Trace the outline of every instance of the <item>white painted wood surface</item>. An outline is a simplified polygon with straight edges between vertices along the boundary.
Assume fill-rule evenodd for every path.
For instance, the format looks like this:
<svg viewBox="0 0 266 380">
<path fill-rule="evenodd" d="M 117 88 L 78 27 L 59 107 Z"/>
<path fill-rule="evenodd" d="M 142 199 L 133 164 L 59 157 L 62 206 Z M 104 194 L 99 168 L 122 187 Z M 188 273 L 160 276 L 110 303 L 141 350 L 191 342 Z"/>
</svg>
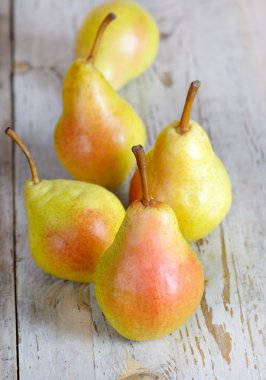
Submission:
<svg viewBox="0 0 266 380">
<path fill-rule="evenodd" d="M 140 2 L 151 11 L 159 24 L 162 38 L 159 54 L 153 67 L 141 77 L 124 88 L 121 93 L 138 111 L 146 123 L 148 131 L 148 146 L 150 147 L 160 129 L 180 115 L 188 85 L 192 79 L 199 79 L 203 82 L 192 115 L 205 127 L 211 138 L 215 149 L 229 170 L 233 182 L 234 200 L 230 215 L 216 231 L 194 246 L 205 266 L 206 278 L 206 293 L 195 316 L 183 327 L 166 338 L 152 342 L 138 343 L 124 340 L 107 324 L 94 299 L 93 288 L 59 280 L 45 274 L 35 265 L 29 254 L 23 196 L 23 185 L 28 172 L 27 164 L 18 151 L 12 156 L 9 142 L 2 134 L 0 138 L 0 208 L 1 212 L 0 237 L 0 380 L 16 379 L 18 362 L 18 375 L 21 380 L 42 379 L 56 380 L 61 379 L 107 380 L 120 379 L 219 379 L 266 379 L 265 341 L 266 317 L 265 295 L 266 173 L 265 155 L 266 141 L 266 75 L 265 71 L 266 51 L 266 35 L 265 26 L 266 2 L 262 0 L 251 0 L 158 1 L 144 0 Z M 12 108 L 16 129 L 26 141 L 36 160 L 42 178 L 65 178 L 69 176 L 56 160 L 52 146 L 53 129 L 61 109 L 60 93 L 63 76 L 73 57 L 73 44 L 76 31 L 87 11 L 100 1 L 68 0 L 15 0 L 12 5 L 8 0 L 0 0 L 0 114 L 1 128 L 10 121 Z M 126 202 L 126 185 L 119 193 Z M 13 83 L 10 82 L 11 63 L 14 68 Z M 15 172 L 12 182 L 13 159 Z M 16 355 L 16 342 L 18 346 L 18 359 Z M 12 191 L 15 195 L 13 209 Z M 11 99 L 11 84 L 14 93 Z"/>
<path fill-rule="evenodd" d="M 3 133 L 5 126 L 11 122 L 12 107 L 11 96 L 11 54 L 12 44 L 10 30 L 11 32 L 11 22 L 10 5 L 8 0 L 1 0 L 0 7 L 0 129 L 1 133 L 0 140 L 0 379 L 16 379 L 17 370 L 16 347 L 16 322 L 15 299 L 15 269 L 13 255 L 14 249 L 13 195 L 13 177 L 12 173 L 13 165 L 11 145 L 7 143 Z"/>
</svg>

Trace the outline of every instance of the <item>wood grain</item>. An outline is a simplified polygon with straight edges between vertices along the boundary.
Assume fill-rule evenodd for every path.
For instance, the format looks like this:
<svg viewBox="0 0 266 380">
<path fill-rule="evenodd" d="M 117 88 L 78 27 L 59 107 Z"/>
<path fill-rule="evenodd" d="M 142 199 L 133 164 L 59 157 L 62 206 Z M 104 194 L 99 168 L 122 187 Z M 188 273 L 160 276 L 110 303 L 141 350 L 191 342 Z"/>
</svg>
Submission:
<svg viewBox="0 0 266 380">
<path fill-rule="evenodd" d="M 265 281 L 266 169 L 265 157 L 266 137 L 265 122 L 266 118 L 265 25 L 266 3 L 262 0 L 173 1 L 155 2 L 151 0 L 139 1 L 150 10 L 158 22 L 161 33 L 160 51 L 154 65 L 143 75 L 122 89 L 121 94 L 134 106 L 145 122 L 148 130 L 148 148 L 152 146 L 159 130 L 181 115 L 187 89 L 192 80 L 199 79 L 202 83 L 192 113 L 193 118 L 201 123 L 209 134 L 215 149 L 229 171 L 233 185 L 233 205 L 229 216 L 210 236 L 193 245 L 205 266 L 206 290 L 198 311 L 181 329 L 158 341 L 138 343 L 123 339 L 109 326 L 97 305 L 92 287 L 58 280 L 43 273 L 33 262 L 29 253 L 23 197 L 24 180 L 29 174 L 26 162 L 17 150 L 15 156 L 16 251 L 17 255 L 16 268 L 20 379 L 86 379 L 104 380 L 163 379 L 168 380 L 185 379 L 266 379 L 265 345 L 266 323 Z M 37 162 L 42 178 L 68 178 L 68 175 L 56 160 L 52 145 L 53 129 L 61 110 L 61 87 L 63 77 L 73 57 L 73 44 L 76 31 L 87 11 L 101 1 L 61 0 L 17 0 L 14 4 L 15 71 L 14 82 L 15 127 L 25 140 Z M 10 358 L 0 361 L 0 368 L 7 378 L 15 378 L 15 365 L 16 357 L 13 264 L 11 252 L 13 242 L 12 233 L 6 234 L 13 230 L 12 205 L 11 148 L 0 139 L 1 147 L 0 205 L 1 209 L 0 238 L 4 243 L 0 260 L 1 275 L 0 292 L 6 296 L 0 299 L 0 358 Z M 5 90 L 0 92 L 1 102 L 11 107 L 10 86 L 6 73 L 10 70 L 9 45 L 3 45 L 1 32 L 1 52 L 0 82 Z M 1 9 L 6 39 L 8 35 L 9 11 L 5 0 Z M 127 200 L 128 180 L 117 192 L 126 204 Z M 6 329 L 4 316 L 11 316 Z M 2 122 L 9 121 L 9 114 Z"/>
<path fill-rule="evenodd" d="M 19 367 L 20 379 L 60 379 L 69 380 L 86 378 L 94 380 L 94 368 L 91 331 L 91 313 L 88 301 L 89 287 L 59 280 L 44 273 L 37 267 L 30 256 L 28 244 L 26 220 L 23 195 L 25 179 L 30 175 L 27 163 L 20 151 L 16 150 L 15 160 L 16 166 L 16 185 L 17 281 L 18 285 L 17 300 L 19 331 Z M 16 130 L 26 142 L 37 164 L 41 178 L 62 178 L 68 176 L 56 160 L 52 144 L 53 129 L 60 112 L 61 102 L 61 80 L 64 70 L 60 65 L 67 67 L 72 58 L 71 40 L 74 36 L 74 21 L 78 14 L 82 15 L 81 1 L 75 4 L 70 1 L 65 2 L 55 1 L 44 2 L 40 1 L 17 1 L 15 5 L 15 43 L 16 47 L 15 60 L 17 69 L 14 80 Z"/>
<path fill-rule="evenodd" d="M 265 220 L 265 210 L 261 210 L 260 217 L 256 217 L 257 209 L 262 205 L 265 194 L 265 161 L 262 153 L 265 149 L 265 132 L 262 128 L 266 114 L 263 104 L 263 81 L 254 81 L 254 66 L 251 62 L 244 31 L 245 25 L 240 22 L 239 9 L 228 1 L 190 3 L 169 1 L 160 6 L 149 3 L 160 25 L 162 38 L 160 53 L 152 69 L 121 92 L 141 111 L 149 131 L 149 146 L 163 126 L 180 116 L 188 85 L 192 80 L 199 79 L 203 82 L 192 116 L 205 127 L 211 138 L 218 155 L 222 158 L 232 177 L 234 190 L 234 204 L 228 219 L 211 236 L 195 246 L 205 266 L 207 285 L 201 306 L 196 315 L 182 328 L 171 336 L 154 343 L 131 344 L 124 341 L 115 346 L 117 356 L 125 360 L 127 352 L 144 367 L 157 370 L 167 379 L 215 378 L 219 379 L 262 378 L 266 377 L 263 359 L 265 348 L 261 332 L 265 330 L 265 295 L 263 291 L 264 267 L 258 266 L 265 242 L 262 237 L 265 232 L 265 224 L 256 221 Z M 252 238 L 257 246 L 249 254 L 245 245 L 249 227 L 252 226 Z M 92 314 L 97 325 L 101 316 L 94 305 Z M 260 299 L 260 313 L 256 312 L 253 299 Z M 253 199 L 253 208 L 247 216 L 244 211 Z M 252 292 L 247 276 L 254 277 Z M 104 326 L 102 320 L 97 330 L 103 330 Z M 139 96 L 132 95 L 132 86 Z M 251 292 L 250 297 L 244 297 L 247 291 Z M 121 349 L 122 343 L 126 349 Z"/>
<path fill-rule="evenodd" d="M 2 0 L 0 4 L 0 135 L 0 234 L 0 242 L 1 246 L 0 253 L 0 378 L 4 380 L 12 380 L 17 378 L 16 332 L 15 288 L 14 271 L 14 240 L 13 217 L 13 178 L 12 174 L 13 164 L 11 145 L 4 133 L 5 128 L 11 123 L 12 108 L 11 83 L 11 67 L 12 63 L 11 50 L 11 21 L 10 2 L 7 0 Z"/>
</svg>

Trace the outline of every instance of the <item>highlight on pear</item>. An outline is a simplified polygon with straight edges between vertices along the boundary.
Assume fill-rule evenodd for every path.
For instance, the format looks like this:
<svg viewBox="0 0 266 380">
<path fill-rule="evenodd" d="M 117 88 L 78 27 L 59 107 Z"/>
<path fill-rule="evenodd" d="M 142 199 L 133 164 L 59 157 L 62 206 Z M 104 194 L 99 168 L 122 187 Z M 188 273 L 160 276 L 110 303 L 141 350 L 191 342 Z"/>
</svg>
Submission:
<svg viewBox="0 0 266 380">
<path fill-rule="evenodd" d="M 25 202 L 28 221 L 28 229 L 30 249 L 34 260 L 45 272 L 64 279 L 81 282 L 92 282 L 97 265 L 100 258 L 112 243 L 124 217 L 125 211 L 119 199 L 109 191 L 97 185 L 78 181 L 60 179 L 48 180 L 40 179 L 34 160 L 21 139 L 12 128 L 7 128 L 6 133 L 21 149 L 28 161 L 32 178 L 27 180 L 25 186 Z"/>
<path fill-rule="evenodd" d="M 98 184 L 111 189 L 118 187 L 126 178 L 134 165 L 134 160 L 130 152 L 131 146 L 139 142 L 144 145 L 146 138 L 146 132 L 143 122 L 132 107 L 114 90 L 94 64 L 101 49 L 102 43 L 105 39 L 106 30 L 112 27 L 117 21 L 114 13 L 109 13 L 102 21 L 98 29 L 92 46 L 87 58 L 81 58 L 74 61 L 67 72 L 63 85 L 63 111 L 55 129 L 54 138 L 55 151 L 60 162 L 76 179 Z"/>
<path fill-rule="evenodd" d="M 110 27 L 95 59 L 95 65 L 102 73 L 107 81 L 111 84 L 114 89 L 119 89 L 128 82 L 142 74 L 152 63 L 157 53 L 159 42 L 159 31 L 155 21 L 149 13 L 136 2 L 127 0 L 120 0 L 106 2 L 94 8 L 88 15 L 80 29 L 77 35 L 76 44 L 76 56 L 81 58 L 87 56 L 94 42 L 94 37 L 102 20 L 108 13 L 113 12 L 118 16 L 118 20 Z"/>
<path fill-rule="evenodd" d="M 200 85 L 200 81 L 194 81 L 190 85 L 182 115 L 180 120 L 176 120 L 160 132 L 153 147 L 147 154 L 147 179 L 151 195 L 157 199 L 167 203 L 172 207 L 176 214 L 181 232 L 187 241 L 195 241 L 203 238 L 215 229 L 222 221 L 230 210 L 232 199 L 231 185 L 229 176 L 222 162 L 215 153 L 208 136 L 202 127 L 190 118 L 190 112 L 195 98 Z M 141 197 L 141 184 L 138 170 L 137 169 L 131 181 L 129 198 L 131 202 Z"/>
<path fill-rule="evenodd" d="M 97 269 L 95 279 L 95 292 L 98 303 L 106 318 L 114 329 L 126 338 L 141 341 L 157 339 L 170 333 L 183 324 L 195 311 L 200 302 L 204 288 L 204 275 L 202 266 L 198 258 L 180 232 L 177 219 L 171 207 L 151 197 L 148 187 L 145 168 L 145 155 L 142 146 L 134 146 L 133 150 L 138 164 L 141 182 L 141 194 L 140 199 L 136 201 L 127 209 L 125 217 L 112 245 L 102 257 Z"/>
</svg>

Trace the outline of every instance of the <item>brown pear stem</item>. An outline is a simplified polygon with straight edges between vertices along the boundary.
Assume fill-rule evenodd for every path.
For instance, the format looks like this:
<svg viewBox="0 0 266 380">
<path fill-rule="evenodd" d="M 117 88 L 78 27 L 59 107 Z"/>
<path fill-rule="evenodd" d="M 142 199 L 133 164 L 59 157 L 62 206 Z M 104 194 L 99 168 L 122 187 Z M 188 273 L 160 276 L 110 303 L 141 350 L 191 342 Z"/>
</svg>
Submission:
<svg viewBox="0 0 266 380">
<path fill-rule="evenodd" d="M 91 51 L 88 57 L 87 58 L 88 61 L 92 61 L 93 62 L 97 53 L 99 47 L 104 33 L 106 29 L 111 22 L 116 19 L 116 15 L 113 13 L 109 13 L 103 20 L 100 25 L 99 27 L 95 38 L 93 44 Z"/>
<path fill-rule="evenodd" d="M 137 164 L 139 170 L 142 188 L 142 200 L 141 200 L 144 206 L 148 206 L 150 204 L 151 198 L 149 194 L 148 189 L 147 179 L 146 170 L 145 153 L 143 147 L 140 145 L 132 147 L 132 151 L 134 154 L 136 158 Z"/>
<path fill-rule="evenodd" d="M 34 162 L 31 155 L 27 149 L 25 145 L 21 139 L 15 132 L 15 131 L 10 128 L 7 128 L 5 132 L 15 143 L 19 146 L 26 157 L 28 161 L 31 172 L 32 178 L 32 180 L 34 184 L 38 184 L 40 181 L 35 163 Z"/>
<path fill-rule="evenodd" d="M 178 131 L 181 135 L 189 131 L 190 129 L 189 123 L 190 119 L 190 112 L 195 98 L 198 90 L 201 84 L 201 82 L 197 80 L 192 82 L 189 89 L 181 118 L 180 122 L 178 126 Z"/>
</svg>

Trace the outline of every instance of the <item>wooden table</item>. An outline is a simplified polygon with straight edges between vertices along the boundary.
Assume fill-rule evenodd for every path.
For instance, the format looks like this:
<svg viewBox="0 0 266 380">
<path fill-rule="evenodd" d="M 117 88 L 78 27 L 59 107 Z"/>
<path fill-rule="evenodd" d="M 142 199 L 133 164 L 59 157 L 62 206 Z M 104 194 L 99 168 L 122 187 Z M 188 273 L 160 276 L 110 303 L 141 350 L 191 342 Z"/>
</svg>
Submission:
<svg viewBox="0 0 266 380">
<path fill-rule="evenodd" d="M 180 379 L 210 379 L 227 380 L 266 379 L 265 326 L 265 295 L 266 171 L 265 158 L 266 136 L 266 31 L 265 26 L 266 0 L 235 0 L 143 1 L 144 5 L 151 11 L 159 24 L 161 32 L 160 50 L 155 63 L 144 75 L 124 88 L 121 93 L 138 111 L 147 125 L 149 148 L 162 127 L 180 115 L 190 80 L 199 79 L 203 82 L 191 116 L 204 126 L 210 136 L 215 149 L 227 167 L 232 179 L 234 200 L 230 215 L 211 235 L 194 246 L 204 265 L 206 274 L 206 292 L 196 314 L 182 328 L 161 340 L 142 343 L 131 342 L 120 337 L 105 321 L 95 301 L 93 287 L 59 280 L 44 273 L 35 265 L 29 253 L 23 195 L 24 180 L 29 174 L 27 164 L 19 151 L 12 148 L 9 139 L 1 132 L 0 140 L 0 242 L 0 379 L 46 380 Z M 0 119 L 1 131 L 13 120 L 15 128 L 25 140 L 37 162 L 42 178 L 68 178 L 68 175 L 56 160 L 52 145 L 53 128 L 60 113 L 62 79 L 73 57 L 73 48 L 76 31 L 88 10 L 99 2 L 80 0 L 0 0 Z M 126 186 L 119 193 L 126 202 Z"/>
</svg>

